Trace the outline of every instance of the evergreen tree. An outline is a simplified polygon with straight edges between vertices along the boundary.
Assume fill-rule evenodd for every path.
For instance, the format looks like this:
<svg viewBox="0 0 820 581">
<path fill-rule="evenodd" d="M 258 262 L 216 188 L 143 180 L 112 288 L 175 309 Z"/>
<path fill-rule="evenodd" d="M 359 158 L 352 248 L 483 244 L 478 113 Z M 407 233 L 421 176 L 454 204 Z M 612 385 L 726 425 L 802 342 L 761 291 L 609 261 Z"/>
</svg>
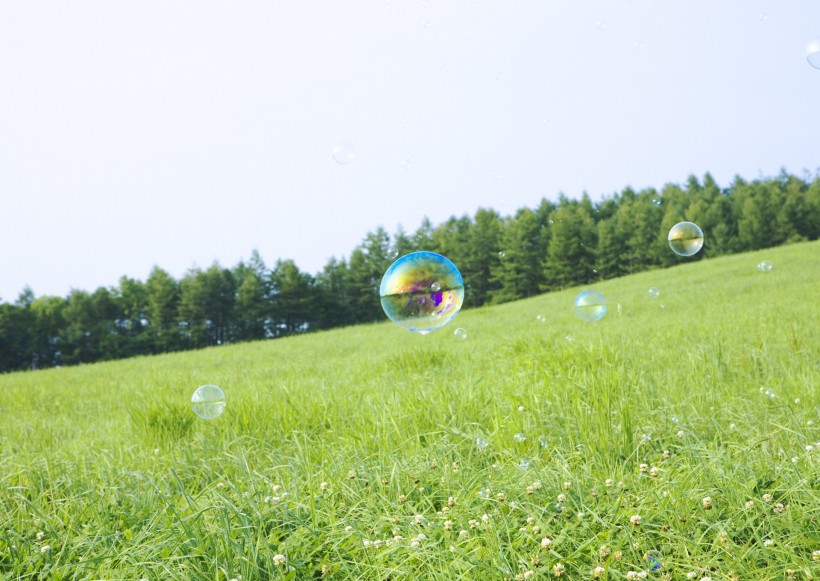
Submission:
<svg viewBox="0 0 820 581">
<path fill-rule="evenodd" d="M 147 307 L 148 333 L 153 352 L 158 353 L 172 351 L 181 347 L 182 341 L 178 316 L 178 308 L 180 292 L 178 283 L 164 270 L 155 266 L 151 271 L 145 285 L 147 296 Z"/>
</svg>

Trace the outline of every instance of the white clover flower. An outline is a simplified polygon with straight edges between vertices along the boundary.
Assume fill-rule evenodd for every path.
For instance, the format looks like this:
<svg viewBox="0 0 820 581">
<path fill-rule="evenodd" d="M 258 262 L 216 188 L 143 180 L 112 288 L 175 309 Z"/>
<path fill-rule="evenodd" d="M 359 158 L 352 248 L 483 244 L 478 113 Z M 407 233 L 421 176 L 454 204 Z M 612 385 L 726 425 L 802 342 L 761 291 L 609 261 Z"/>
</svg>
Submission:
<svg viewBox="0 0 820 581">
<path fill-rule="evenodd" d="M 709 510 L 713 508 L 713 506 L 711 497 L 707 496 L 703 498 L 702 499 L 702 505 L 704 509 Z"/>
<path fill-rule="evenodd" d="M 44 536 L 45 536 L 43 531 L 39 531 L 36 535 L 37 540 L 39 541 L 43 540 Z"/>
<path fill-rule="evenodd" d="M 682 438 L 683 438 L 685 434 L 684 434 L 683 430 L 679 430 L 677 433 L 677 437 Z"/>
<path fill-rule="evenodd" d="M 448 499 L 448 507 L 454 507 L 456 503 L 456 501 L 455 497 L 451 496 Z"/>
<path fill-rule="evenodd" d="M 808 452 L 810 452 L 814 451 L 814 446 L 810 444 L 805 446 L 805 450 Z"/>
<path fill-rule="evenodd" d="M 630 521 L 633 526 L 639 526 L 641 523 L 641 517 L 638 515 L 634 515 L 630 517 Z"/>
<path fill-rule="evenodd" d="M 606 571 L 604 567 L 598 566 L 592 572 L 592 576 L 596 578 L 598 578 L 603 577 L 603 576 Z"/>
<path fill-rule="evenodd" d="M 40 552 L 42 553 L 46 553 L 50 551 L 51 549 L 50 545 L 44 545 L 40 547 Z"/>
<path fill-rule="evenodd" d="M 640 463 L 639 469 L 640 473 L 645 474 L 648 470 L 648 465 L 644 463 L 642 463 L 641 465 Z"/>
<path fill-rule="evenodd" d="M 521 405 L 519 406 L 518 407 L 518 411 L 523 413 L 526 409 L 525 406 Z"/>
<path fill-rule="evenodd" d="M 535 491 L 535 490 L 531 485 L 526 487 L 526 494 L 529 495 L 533 495 Z"/>
<path fill-rule="evenodd" d="M 820 561 L 820 550 L 814 550 L 812 554 L 812 560 L 815 561 Z"/>
<path fill-rule="evenodd" d="M 484 524 L 487 525 L 489 524 L 490 520 L 489 516 L 486 513 L 482 515 L 481 519 Z"/>
<path fill-rule="evenodd" d="M 459 531 L 459 537 L 467 537 L 469 534 L 467 530 L 463 529 Z"/>
<path fill-rule="evenodd" d="M 521 527 L 519 530 L 520 533 L 526 533 L 527 531 L 526 527 Z"/>
<path fill-rule="evenodd" d="M 370 548 L 371 544 L 372 544 L 370 540 L 365 539 L 364 541 L 363 539 L 363 546 L 366 548 Z"/>
<path fill-rule="evenodd" d="M 765 502 L 771 502 L 773 498 L 771 494 L 767 493 L 762 496 L 762 500 Z"/>
<path fill-rule="evenodd" d="M 565 502 L 566 500 L 566 496 L 562 493 L 557 496 L 557 501 L 561 503 Z"/>
<path fill-rule="evenodd" d="M 348 479 L 355 479 L 356 477 L 356 471 L 352 469 L 348 471 L 347 476 Z"/>
<path fill-rule="evenodd" d="M 599 554 L 601 558 L 605 558 L 608 557 L 611 551 L 610 550 L 606 545 L 601 545 L 599 548 Z"/>
<path fill-rule="evenodd" d="M 631 570 L 626 573 L 626 579 L 629 580 L 633 580 L 638 579 L 638 575 L 636 571 Z"/>
<path fill-rule="evenodd" d="M 643 579 L 647 578 L 648 575 L 646 571 L 641 571 L 639 572 L 638 573 L 638 578 Z"/>
<path fill-rule="evenodd" d="M 773 508 L 774 512 L 781 514 L 787 510 L 787 505 L 784 506 L 782 503 L 776 503 Z"/>
<path fill-rule="evenodd" d="M 419 533 L 416 538 L 418 541 L 426 540 L 426 535 L 422 533 Z"/>
<path fill-rule="evenodd" d="M 775 544 L 773 540 L 766 538 L 768 539 L 764 539 L 763 544 L 766 547 L 771 547 Z"/>
<path fill-rule="evenodd" d="M 736 424 L 735 423 L 731 423 L 729 426 L 729 429 L 733 430 L 737 428 Z"/>
<path fill-rule="evenodd" d="M 662 455 L 663 459 L 668 459 L 670 456 L 670 451 L 668 450 L 664 450 Z"/>
<path fill-rule="evenodd" d="M 478 521 L 474 519 L 471 519 L 468 523 L 470 528 L 472 529 L 476 529 L 478 526 Z"/>
<path fill-rule="evenodd" d="M 496 494 L 496 497 L 497 501 L 502 502 L 506 501 L 505 500 L 505 494 L 502 492 L 500 492 Z"/>
<path fill-rule="evenodd" d="M 549 550 L 552 544 L 552 541 L 549 537 L 545 537 L 541 540 L 540 545 L 543 550 Z"/>
<path fill-rule="evenodd" d="M 533 525 L 532 532 L 535 536 L 536 535 L 540 534 L 541 530 L 539 526 L 535 525 L 534 527 Z"/>
<path fill-rule="evenodd" d="M 611 479 L 606 479 L 605 484 L 606 488 L 607 486 L 608 488 L 613 486 L 613 480 Z"/>
<path fill-rule="evenodd" d="M 406 497 L 404 494 L 400 494 L 397 499 L 399 503 L 403 503 L 406 501 Z"/>
<path fill-rule="evenodd" d="M 571 482 L 569 481 L 565 481 L 563 484 L 564 489 L 566 490 L 570 490 L 571 488 Z"/>
<path fill-rule="evenodd" d="M 750 500 L 745 503 L 745 508 L 746 510 L 750 510 L 754 508 L 754 501 Z"/>
<path fill-rule="evenodd" d="M 617 488 L 624 488 L 625 485 L 623 481 L 618 481 L 616 485 Z"/>
<path fill-rule="evenodd" d="M 453 522 L 450 520 L 448 520 L 444 522 L 444 529 L 447 531 L 452 531 L 453 526 Z"/>
<path fill-rule="evenodd" d="M 558 577 L 562 576 L 565 570 L 565 567 L 559 562 L 554 565 L 552 569 L 554 577 Z"/>
<path fill-rule="evenodd" d="M 698 575 L 698 573 L 693 571 L 692 572 L 688 572 L 686 575 L 687 579 L 696 579 Z"/>
<path fill-rule="evenodd" d="M 535 577 L 535 572 L 532 570 L 528 570 L 523 573 L 523 578 L 526 579 L 531 579 Z"/>
<path fill-rule="evenodd" d="M 347 533 L 349 533 L 353 531 L 353 527 L 348 525 L 348 526 L 345 527 L 344 531 Z"/>
<path fill-rule="evenodd" d="M 420 542 L 417 540 L 415 539 L 411 541 L 410 546 L 413 548 L 419 548 L 420 546 Z"/>
<path fill-rule="evenodd" d="M 381 539 L 377 539 L 373 541 L 372 546 L 375 548 L 379 548 L 382 546 L 383 542 Z"/>
<path fill-rule="evenodd" d="M 650 471 L 650 476 L 653 477 L 658 477 L 660 472 L 660 468 L 656 467 L 653 466 Z"/>
<path fill-rule="evenodd" d="M 418 526 L 420 526 L 424 524 L 424 517 L 421 515 L 416 514 L 414 518 L 414 524 Z"/>
<path fill-rule="evenodd" d="M 320 485 L 320 489 L 321 491 L 325 491 L 327 490 L 329 486 L 327 482 L 321 482 Z"/>
</svg>

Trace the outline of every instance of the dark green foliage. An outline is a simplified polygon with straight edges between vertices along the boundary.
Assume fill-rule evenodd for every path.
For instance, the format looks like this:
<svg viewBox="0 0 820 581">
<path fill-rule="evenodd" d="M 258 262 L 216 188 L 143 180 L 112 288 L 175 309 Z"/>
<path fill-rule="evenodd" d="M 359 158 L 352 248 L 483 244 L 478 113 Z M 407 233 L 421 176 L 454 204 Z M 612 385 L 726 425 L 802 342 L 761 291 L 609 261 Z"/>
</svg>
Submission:
<svg viewBox="0 0 820 581">
<path fill-rule="evenodd" d="M 398 256 L 417 250 L 430 250 L 447 256 L 460 269 L 465 285 L 465 308 L 526 298 L 547 290 L 583 285 L 640 271 L 820 237 L 820 175 L 797 177 L 782 171 L 776 177 L 748 182 L 737 176 L 728 188 L 721 190 L 711 175 L 688 176 L 685 185 L 666 184 L 659 193 L 650 188 L 637 192 L 630 187 L 594 204 L 585 193 L 579 201 L 561 195 L 557 204 L 543 199 L 535 209 L 524 208 L 505 218 L 492 209 L 479 208 L 473 216 L 452 217 L 436 227 L 427 219 L 410 235 L 400 227 L 392 238 L 382 226 L 367 234 L 347 259 L 332 258 L 316 276 L 301 272 L 292 260 L 281 259 L 270 269 L 255 250 L 249 262 L 228 269 L 214 264 L 206 270 L 193 268 L 179 281 L 156 266 L 145 282 L 122 276 L 117 286 L 89 292 L 74 289 L 67 297 L 36 297 L 26 288 L 14 304 L 0 303 L 0 371 L 50 367 L 260 339 L 383 320 L 378 290 L 383 273 Z M 706 234 L 704 248 L 694 257 L 682 258 L 669 251 L 666 234 L 675 223 L 685 220 L 696 222 Z"/>
</svg>

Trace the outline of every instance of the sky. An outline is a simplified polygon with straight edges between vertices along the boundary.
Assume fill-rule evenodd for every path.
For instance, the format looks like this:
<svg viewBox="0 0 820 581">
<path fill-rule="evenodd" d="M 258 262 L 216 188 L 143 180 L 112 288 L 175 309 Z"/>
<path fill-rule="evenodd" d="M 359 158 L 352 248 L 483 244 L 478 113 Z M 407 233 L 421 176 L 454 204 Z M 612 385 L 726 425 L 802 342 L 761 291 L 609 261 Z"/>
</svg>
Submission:
<svg viewBox="0 0 820 581">
<path fill-rule="evenodd" d="M 487 0 L 264 1 L 148 0 L 51 2 L 0 0 L 0 299 L 11 303 L 27 285 L 40 297 L 116 285 L 122 275 L 145 280 L 155 264 L 179 279 L 192 267 L 233 266 L 256 249 L 270 266 L 278 259 L 293 259 L 300 269 L 315 274 L 333 257 L 344 258 L 375 228 L 415 230 L 426 215 L 434 224 L 487 207 L 505 214 L 563 194 L 575 198 L 587 191 L 594 201 L 629 187 L 658 187 L 710 172 L 721 186 L 739 175 L 749 180 L 787 172 L 814 175 L 820 165 L 820 71 L 807 64 L 806 46 L 820 34 L 820 3 L 815 0 L 560 0 L 491 1 Z M 345 143 L 355 152 L 350 163 L 337 163 L 332 151 Z"/>
</svg>

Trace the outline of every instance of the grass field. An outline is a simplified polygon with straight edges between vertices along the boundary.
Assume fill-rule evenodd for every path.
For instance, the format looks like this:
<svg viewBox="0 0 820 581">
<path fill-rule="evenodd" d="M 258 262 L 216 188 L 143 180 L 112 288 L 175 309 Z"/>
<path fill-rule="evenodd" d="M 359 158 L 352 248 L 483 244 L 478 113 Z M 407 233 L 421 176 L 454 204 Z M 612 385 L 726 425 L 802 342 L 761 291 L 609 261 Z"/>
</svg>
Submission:
<svg viewBox="0 0 820 581">
<path fill-rule="evenodd" d="M 0 375 L 0 574 L 9 579 L 454 579 L 599 578 L 608 579 L 820 579 L 820 243 L 813 242 L 694 263 L 592 285 L 607 297 L 608 311 L 601 321 L 586 324 L 572 313 L 576 288 L 499 306 L 462 312 L 446 327 L 428 336 L 416 336 L 388 322 L 285 339 L 78 367 Z M 196 418 L 189 401 L 197 386 L 211 383 L 227 393 L 226 411 L 212 422 Z M 767 258 L 774 266 L 761 274 L 755 266 Z M 466 329 L 467 340 L 455 339 L 455 328 Z M 660 289 L 659 298 L 649 298 L 649 287 Z"/>
</svg>

